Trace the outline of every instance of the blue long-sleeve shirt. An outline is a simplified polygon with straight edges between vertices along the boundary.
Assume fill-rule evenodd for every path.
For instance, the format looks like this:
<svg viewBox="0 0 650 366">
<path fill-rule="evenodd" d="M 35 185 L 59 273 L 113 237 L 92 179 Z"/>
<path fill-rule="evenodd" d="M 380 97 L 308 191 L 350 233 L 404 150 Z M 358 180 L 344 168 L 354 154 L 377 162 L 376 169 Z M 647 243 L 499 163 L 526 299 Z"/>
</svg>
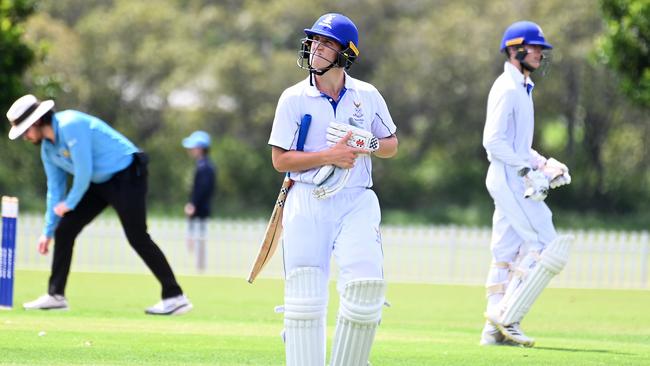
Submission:
<svg viewBox="0 0 650 366">
<path fill-rule="evenodd" d="M 207 157 L 205 157 L 197 161 L 192 191 L 190 197 L 191 202 L 195 208 L 195 212 L 193 217 L 206 218 L 210 216 L 211 212 L 211 203 L 212 197 L 216 189 L 216 173 L 217 169 Z"/>
<path fill-rule="evenodd" d="M 41 156 L 47 178 L 47 205 L 45 217 L 45 226 L 43 234 L 51 238 L 60 219 L 53 211 L 55 205 L 62 201 L 71 209 L 75 208 L 89 187 L 91 183 L 102 183 L 108 181 L 113 175 L 129 166 L 133 160 L 132 154 L 138 151 L 137 147 L 125 137 L 99 118 L 74 110 L 65 110 L 54 114 L 52 121 L 52 126 L 55 138 L 53 142 L 47 139 L 43 140 L 41 146 Z M 68 174 L 73 176 L 71 188 L 66 195 Z"/>
</svg>

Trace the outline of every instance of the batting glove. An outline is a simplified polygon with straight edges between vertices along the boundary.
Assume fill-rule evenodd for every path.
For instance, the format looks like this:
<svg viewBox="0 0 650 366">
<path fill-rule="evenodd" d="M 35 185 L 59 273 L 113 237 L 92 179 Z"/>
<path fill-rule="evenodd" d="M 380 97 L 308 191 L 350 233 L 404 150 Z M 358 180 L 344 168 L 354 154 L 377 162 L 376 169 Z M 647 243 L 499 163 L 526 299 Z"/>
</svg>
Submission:
<svg viewBox="0 0 650 366">
<path fill-rule="evenodd" d="M 375 152 L 379 147 L 378 139 L 370 132 L 361 128 L 346 124 L 335 122 L 331 122 L 327 130 L 327 141 L 329 146 L 333 146 L 346 136 L 349 131 L 352 131 L 352 135 L 348 141 L 347 145 L 354 148 L 359 148 L 367 150 L 370 153 Z"/>
<path fill-rule="evenodd" d="M 522 176 L 526 188 L 524 194 L 524 198 L 533 200 L 538 201 L 543 201 L 547 197 L 549 188 L 549 182 L 546 176 L 541 171 L 537 170 L 532 170 L 529 168 L 524 168 L 519 171 L 519 175 Z"/>
<path fill-rule="evenodd" d="M 571 183 L 571 177 L 569 174 L 569 170 L 567 166 L 553 158 L 549 158 L 546 163 L 542 169 L 545 175 L 549 179 L 550 188 L 556 188 L 561 186 L 566 185 Z"/>
</svg>

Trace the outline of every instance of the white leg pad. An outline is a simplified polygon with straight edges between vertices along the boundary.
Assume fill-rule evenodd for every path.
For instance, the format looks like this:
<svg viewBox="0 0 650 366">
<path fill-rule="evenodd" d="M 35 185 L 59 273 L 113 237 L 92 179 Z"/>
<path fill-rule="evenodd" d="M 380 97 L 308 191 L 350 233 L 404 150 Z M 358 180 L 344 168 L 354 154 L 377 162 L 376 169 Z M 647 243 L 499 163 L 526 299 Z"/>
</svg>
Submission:
<svg viewBox="0 0 650 366">
<path fill-rule="evenodd" d="M 509 325 L 520 322 L 527 313 L 532 305 L 553 277 L 562 271 L 568 261 L 569 247 L 574 237 L 566 235 L 558 237 L 544 249 L 541 255 L 537 256 L 529 253 L 522 261 L 521 267 L 523 272 L 519 277 L 512 280 L 500 305 L 500 313 L 489 316 L 490 320 L 502 325 Z"/>
<path fill-rule="evenodd" d="M 385 301 L 386 283 L 383 279 L 361 279 L 351 281 L 346 284 L 340 299 L 340 305 L 335 334 L 332 347 L 332 352 L 330 366 L 367 366 L 370 352 L 376 330 L 381 318 L 382 307 Z"/>
<path fill-rule="evenodd" d="M 286 362 L 287 366 L 325 366 L 326 338 L 327 281 L 322 270 L 316 267 L 301 267 L 290 272 L 287 276 L 285 283 L 285 294 L 284 315 Z"/>
</svg>

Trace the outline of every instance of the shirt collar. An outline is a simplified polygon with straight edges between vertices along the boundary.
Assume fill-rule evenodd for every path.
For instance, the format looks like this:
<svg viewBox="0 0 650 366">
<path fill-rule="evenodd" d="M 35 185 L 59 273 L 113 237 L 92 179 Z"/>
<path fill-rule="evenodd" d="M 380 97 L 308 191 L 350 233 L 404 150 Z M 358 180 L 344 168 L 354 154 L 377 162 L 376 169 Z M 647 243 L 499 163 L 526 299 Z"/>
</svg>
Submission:
<svg viewBox="0 0 650 366">
<path fill-rule="evenodd" d="M 46 139 L 46 141 L 50 142 L 54 144 L 55 144 L 60 141 L 59 132 L 59 122 L 55 112 L 52 116 L 51 126 L 53 131 L 54 137 L 54 142 L 52 142 Z"/>
<path fill-rule="evenodd" d="M 310 80 L 311 74 L 310 76 L 306 78 L 303 82 L 307 85 L 306 91 L 306 95 L 308 96 L 315 97 L 321 97 L 321 92 L 317 89 L 315 85 L 310 85 Z M 354 79 L 344 72 L 345 77 L 345 81 L 344 88 L 348 90 L 352 89 L 356 89 L 356 87 Z"/>
<path fill-rule="evenodd" d="M 511 62 L 506 61 L 504 65 L 504 72 L 510 75 L 510 76 L 517 85 L 521 85 L 525 87 L 526 84 L 532 85 L 534 87 L 534 83 L 530 77 L 526 78 Z"/>
</svg>

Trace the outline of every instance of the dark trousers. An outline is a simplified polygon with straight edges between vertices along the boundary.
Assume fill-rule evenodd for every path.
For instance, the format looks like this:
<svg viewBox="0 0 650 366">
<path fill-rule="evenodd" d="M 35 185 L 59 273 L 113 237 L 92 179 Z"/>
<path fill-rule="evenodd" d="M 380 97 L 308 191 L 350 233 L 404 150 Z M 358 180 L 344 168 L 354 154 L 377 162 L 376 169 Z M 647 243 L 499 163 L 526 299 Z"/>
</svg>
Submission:
<svg viewBox="0 0 650 366">
<path fill-rule="evenodd" d="M 114 175 L 109 181 L 99 184 L 91 183 L 87 191 L 75 209 L 66 213 L 57 226 L 54 237 L 55 241 L 51 274 L 48 293 L 52 295 L 57 294 L 64 294 L 66 284 L 71 264 L 74 242 L 81 230 L 109 205 L 113 207 L 117 213 L 129 243 L 156 277 L 162 286 L 162 298 L 174 297 L 183 293 L 176 280 L 172 270 L 163 253 L 153 241 L 147 231 L 146 216 L 147 173 L 146 156 L 136 154 L 133 162 L 130 166 Z"/>
</svg>

